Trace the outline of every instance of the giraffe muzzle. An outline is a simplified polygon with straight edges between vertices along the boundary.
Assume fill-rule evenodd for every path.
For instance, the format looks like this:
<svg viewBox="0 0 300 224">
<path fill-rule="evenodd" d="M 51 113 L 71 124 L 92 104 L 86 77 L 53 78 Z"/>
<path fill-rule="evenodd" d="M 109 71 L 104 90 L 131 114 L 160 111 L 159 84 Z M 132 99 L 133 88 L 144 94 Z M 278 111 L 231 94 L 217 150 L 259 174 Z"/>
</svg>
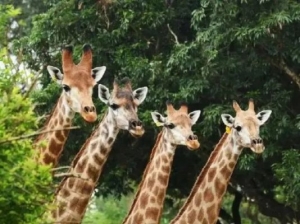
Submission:
<svg viewBox="0 0 300 224">
<path fill-rule="evenodd" d="M 263 152 L 265 148 L 264 143 L 263 145 L 263 140 L 260 138 L 254 138 L 256 139 L 252 139 L 251 142 L 251 147 L 250 147 L 252 151 L 259 154 Z"/>
<path fill-rule="evenodd" d="M 129 130 L 130 134 L 134 137 L 139 137 L 143 136 L 143 135 L 145 131 L 143 127 L 143 125 L 141 121 L 137 120 L 131 120 L 129 123 Z"/>
<path fill-rule="evenodd" d="M 190 135 L 187 140 L 186 145 L 188 148 L 188 149 L 193 150 L 195 150 L 199 148 L 200 146 L 200 142 L 199 144 L 198 137 L 195 135 Z"/>
<path fill-rule="evenodd" d="M 97 115 L 96 110 L 94 106 L 85 106 L 85 108 L 84 106 L 81 114 L 85 121 L 89 122 L 91 123 L 96 121 L 97 119 Z"/>
</svg>

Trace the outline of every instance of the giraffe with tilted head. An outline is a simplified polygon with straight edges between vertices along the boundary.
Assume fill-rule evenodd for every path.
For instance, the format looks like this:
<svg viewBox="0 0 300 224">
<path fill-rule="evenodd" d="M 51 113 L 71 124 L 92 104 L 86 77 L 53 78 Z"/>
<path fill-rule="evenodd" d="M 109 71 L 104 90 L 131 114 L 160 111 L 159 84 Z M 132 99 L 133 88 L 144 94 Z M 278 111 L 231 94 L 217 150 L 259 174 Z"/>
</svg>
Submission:
<svg viewBox="0 0 300 224">
<path fill-rule="evenodd" d="M 62 53 L 62 63 L 63 75 L 58 67 L 47 66 L 47 69 L 53 79 L 62 87 L 63 91 L 58 101 L 51 114 L 47 120 L 42 130 L 44 133 L 38 136 L 34 143 L 34 147 L 38 149 L 38 162 L 42 164 L 51 165 L 55 167 L 62 152 L 65 143 L 69 133 L 69 128 L 71 127 L 74 114 L 79 112 L 86 122 L 94 122 L 97 118 L 97 114 L 92 99 L 93 88 L 102 77 L 104 75 L 106 68 L 105 66 L 99 67 L 92 69 L 92 51 L 90 45 L 87 44 L 83 46 L 83 52 L 81 60 L 77 65 L 73 63 L 72 54 L 72 46 L 64 47 Z"/>
<path fill-rule="evenodd" d="M 142 87 L 133 91 L 130 80 L 127 77 L 119 82 L 115 80 L 112 94 L 110 94 L 109 89 L 103 85 L 99 84 L 99 99 L 109 107 L 102 120 L 91 135 L 86 141 L 72 162 L 70 172 L 77 175 L 66 177 L 63 179 L 58 188 L 55 197 L 56 208 L 52 213 L 52 218 L 58 223 L 81 223 L 83 217 L 87 207 L 88 203 L 101 174 L 105 163 L 108 157 L 119 130 L 127 130 L 133 137 L 141 137 L 144 133 L 144 129 L 142 124 L 137 115 L 137 107 L 143 102 L 146 97 L 148 89 L 147 87 Z"/>
<path fill-rule="evenodd" d="M 171 222 L 171 224 L 213 224 L 217 222 L 222 201 L 222 199 L 225 193 L 231 176 L 243 148 L 249 148 L 255 153 L 262 153 L 265 148 L 262 140 L 259 134 L 260 128 L 269 118 L 271 114 L 272 110 L 264 110 L 256 114 L 254 108 L 254 104 L 252 99 L 250 99 L 248 109 L 249 110 L 243 111 L 235 100 L 233 103 L 233 107 L 236 113 L 236 117 L 234 118 L 228 114 L 222 114 L 221 117 L 224 124 L 228 127 L 228 131 L 223 136 L 211 154 L 206 164 L 197 179 L 193 187 L 189 196 L 177 215 Z"/>
<path fill-rule="evenodd" d="M 158 126 L 164 126 L 163 130 L 159 133 L 155 144 L 151 154 L 149 162 L 145 170 L 134 200 L 127 216 L 123 222 L 123 224 L 159 224 L 162 212 L 163 206 L 172 166 L 173 159 L 177 145 L 184 145 L 191 150 L 199 149 L 200 144 L 196 135 L 194 135 L 191 129 L 198 119 L 201 111 L 199 109 L 188 114 L 188 109 L 186 105 L 182 104 L 179 110 L 175 110 L 172 104 L 167 103 L 167 118 L 157 112 L 152 112 L 151 114 L 154 121 Z"/>
</svg>

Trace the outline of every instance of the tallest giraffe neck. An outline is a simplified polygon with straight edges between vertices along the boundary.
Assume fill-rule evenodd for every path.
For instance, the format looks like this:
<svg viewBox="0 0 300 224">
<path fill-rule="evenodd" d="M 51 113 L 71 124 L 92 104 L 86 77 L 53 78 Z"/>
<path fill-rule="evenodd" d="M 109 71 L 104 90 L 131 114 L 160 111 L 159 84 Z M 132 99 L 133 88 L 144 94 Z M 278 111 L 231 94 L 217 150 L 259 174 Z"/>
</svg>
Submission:
<svg viewBox="0 0 300 224">
<path fill-rule="evenodd" d="M 46 165 L 51 164 L 55 167 L 62 152 L 69 133 L 69 129 L 63 129 L 68 128 L 72 125 L 72 121 L 75 113 L 71 109 L 68 105 L 66 97 L 64 93 L 62 93 L 57 103 L 48 119 L 45 124 L 42 130 L 47 132 L 42 134 L 35 140 L 34 145 L 38 149 L 39 153 L 39 162 Z M 54 129 L 56 131 L 50 131 Z"/>
<path fill-rule="evenodd" d="M 108 112 L 92 134 L 86 141 L 72 162 L 70 172 L 79 177 L 67 177 L 62 180 L 57 190 L 55 197 L 55 203 L 57 206 L 56 210 L 52 212 L 52 218 L 59 223 L 81 223 L 90 198 L 101 174 L 104 166 L 116 137 L 119 131 L 115 121 L 112 116 L 112 112 Z"/>
<path fill-rule="evenodd" d="M 173 160 L 176 147 L 176 145 L 169 142 L 170 138 L 165 131 L 163 131 L 158 135 L 156 143 L 152 150 L 149 163 L 147 165 L 139 187 L 134 200 L 127 216 L 123 222 L 123 224 L 156 224 L 160 223 L 160 220 L 167 188 Z"/>
<path fill-rule="evenodd" d="M 232 133 L 228 135 L 225 133 L 211 154 L 206 164 L 197 179 L 193 187 L 189 196 L 177 215 L 171 222 L 170 224 L 212 224 L 216 223 L 218 218 L 222 199 L 226 191 L 229 181 L 241 152 L 242 148 L 237 146 L 233 138 Z"/>
</svg>

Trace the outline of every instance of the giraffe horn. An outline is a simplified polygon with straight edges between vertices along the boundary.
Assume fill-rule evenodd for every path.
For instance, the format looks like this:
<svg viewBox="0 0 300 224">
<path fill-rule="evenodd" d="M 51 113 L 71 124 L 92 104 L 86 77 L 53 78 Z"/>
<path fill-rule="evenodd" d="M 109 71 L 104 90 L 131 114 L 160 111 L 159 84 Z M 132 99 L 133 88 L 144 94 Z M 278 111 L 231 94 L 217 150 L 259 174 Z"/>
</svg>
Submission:
<svg viewBox="0 0 300 224">
<path fill-rule="evenodd" d="M 167 108 L 167 114 L 169 115 L 173 113 L 174 113 L 175 110 L 172 104 L 168 101 L 166 102 Z"/>
<path fill-rule="evenodd" d="M 233 107 L 236 112 L 237 112 L 241 111 L 241 109 L 239 105 L 236 101 L 233 101 Z"/>
<path fill-rule="evenodd" d="M 127 89 L 131 91 L 132 91 L 132 86 L 131 81 L 128 77 L 124 77 L 122 81 Z"/>
<path fill-rule="evenodd" d="M 252 98 L 250 100 L 249 98 L 248 109 L 249 110 L 255 111 L 254 110 L 254 102 Z"/>
<path fill-rule="evenodd" d="M 179 109 L 180 112 L 184 113 L 188 113 L 188 108 L 187 103 L 183 102 L 182 104 L 181 102 L 181 107 Z"/>
<path fill-rule="evenodd" d="M 77 65 L 84 67 L 89 71 L 92 69 L 92 49 L 90 45 L 89 44 L 85 44 L 82 49 L 83 52 L 82 55 L 80 63 Z"/>
<path fill-rule="evenodd" d="M 62 67 L 64 72 L 68 70 L 72 69 L 73 65 L 74 65 L 73 60 L 72 54 L 73 52 L 73 47 L 70 45 L 63 47 L 62 54 Z"/>
<path fill-rule="evenodd" d="M 119 88 L 119 82 L 117 78 L 115 78 L 113 84 L 113 92 L 116 93 L 118 92 Z"/>
</svg>

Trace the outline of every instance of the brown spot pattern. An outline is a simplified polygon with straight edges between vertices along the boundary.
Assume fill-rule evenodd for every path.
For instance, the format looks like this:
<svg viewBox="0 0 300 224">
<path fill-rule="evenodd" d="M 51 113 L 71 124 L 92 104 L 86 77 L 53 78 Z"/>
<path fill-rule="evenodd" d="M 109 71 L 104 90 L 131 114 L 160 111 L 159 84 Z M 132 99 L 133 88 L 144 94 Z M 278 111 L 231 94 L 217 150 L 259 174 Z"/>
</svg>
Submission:
<svg viewBox="0 0 300 224">
<path fill-rule="evenodd" d="M 154 207 L 150 207 L 148 208 L 147 209 L 145 214 L 146 216 L 146 218 L 156 220 L 154 219 L 158 216 L 159 212 L 159 209 Z"/>
<path fill-rule="evenodd" d="M 196 216 L 196 212 L 193 208 L 192 212 L 191 210 L 187 216 L 188 223 L 194 223 Z"/>
<path fill-rule="evenodd" d="M 140 207 L 141 209 L 145 209 L 145 208 L 148 203 L 149 199 L 149 195 L 145 192 L 144 191 L 141 195 L 140 200 Z"/>
<path fill-rule="evenodd" d="M 204 192 L 204 196 L 203 194 L 204 198 L 204 201 L 207 202 L 212 202 L 214 200 L 214 196 L 212 191 L 211 188 L 206 188 Z"/>
<path fill-rule="evenodd" d="M 160 173 L 158 174 L 158 178 L 157 178 L 160 184 L 164 185 L 165 187 L 168 183 L 168 176 L 166 175 L 164 175 Z"/>
<path fill-rule="evenodd" d="M 209 168 L 208 175 L 208 182 L 212 182 L 212 181 L 214 178 L 216 174 L 216 168 L 211 168 L 210 170 Z"/>
<path fill-rule="evenodd" d="M 98 178 L 98 169 L 91 164 L 88 164 L 87 170 L 87 174 L 89 178 L 93 180 L 93 182 L 96 182 Z"/>
</svg>

